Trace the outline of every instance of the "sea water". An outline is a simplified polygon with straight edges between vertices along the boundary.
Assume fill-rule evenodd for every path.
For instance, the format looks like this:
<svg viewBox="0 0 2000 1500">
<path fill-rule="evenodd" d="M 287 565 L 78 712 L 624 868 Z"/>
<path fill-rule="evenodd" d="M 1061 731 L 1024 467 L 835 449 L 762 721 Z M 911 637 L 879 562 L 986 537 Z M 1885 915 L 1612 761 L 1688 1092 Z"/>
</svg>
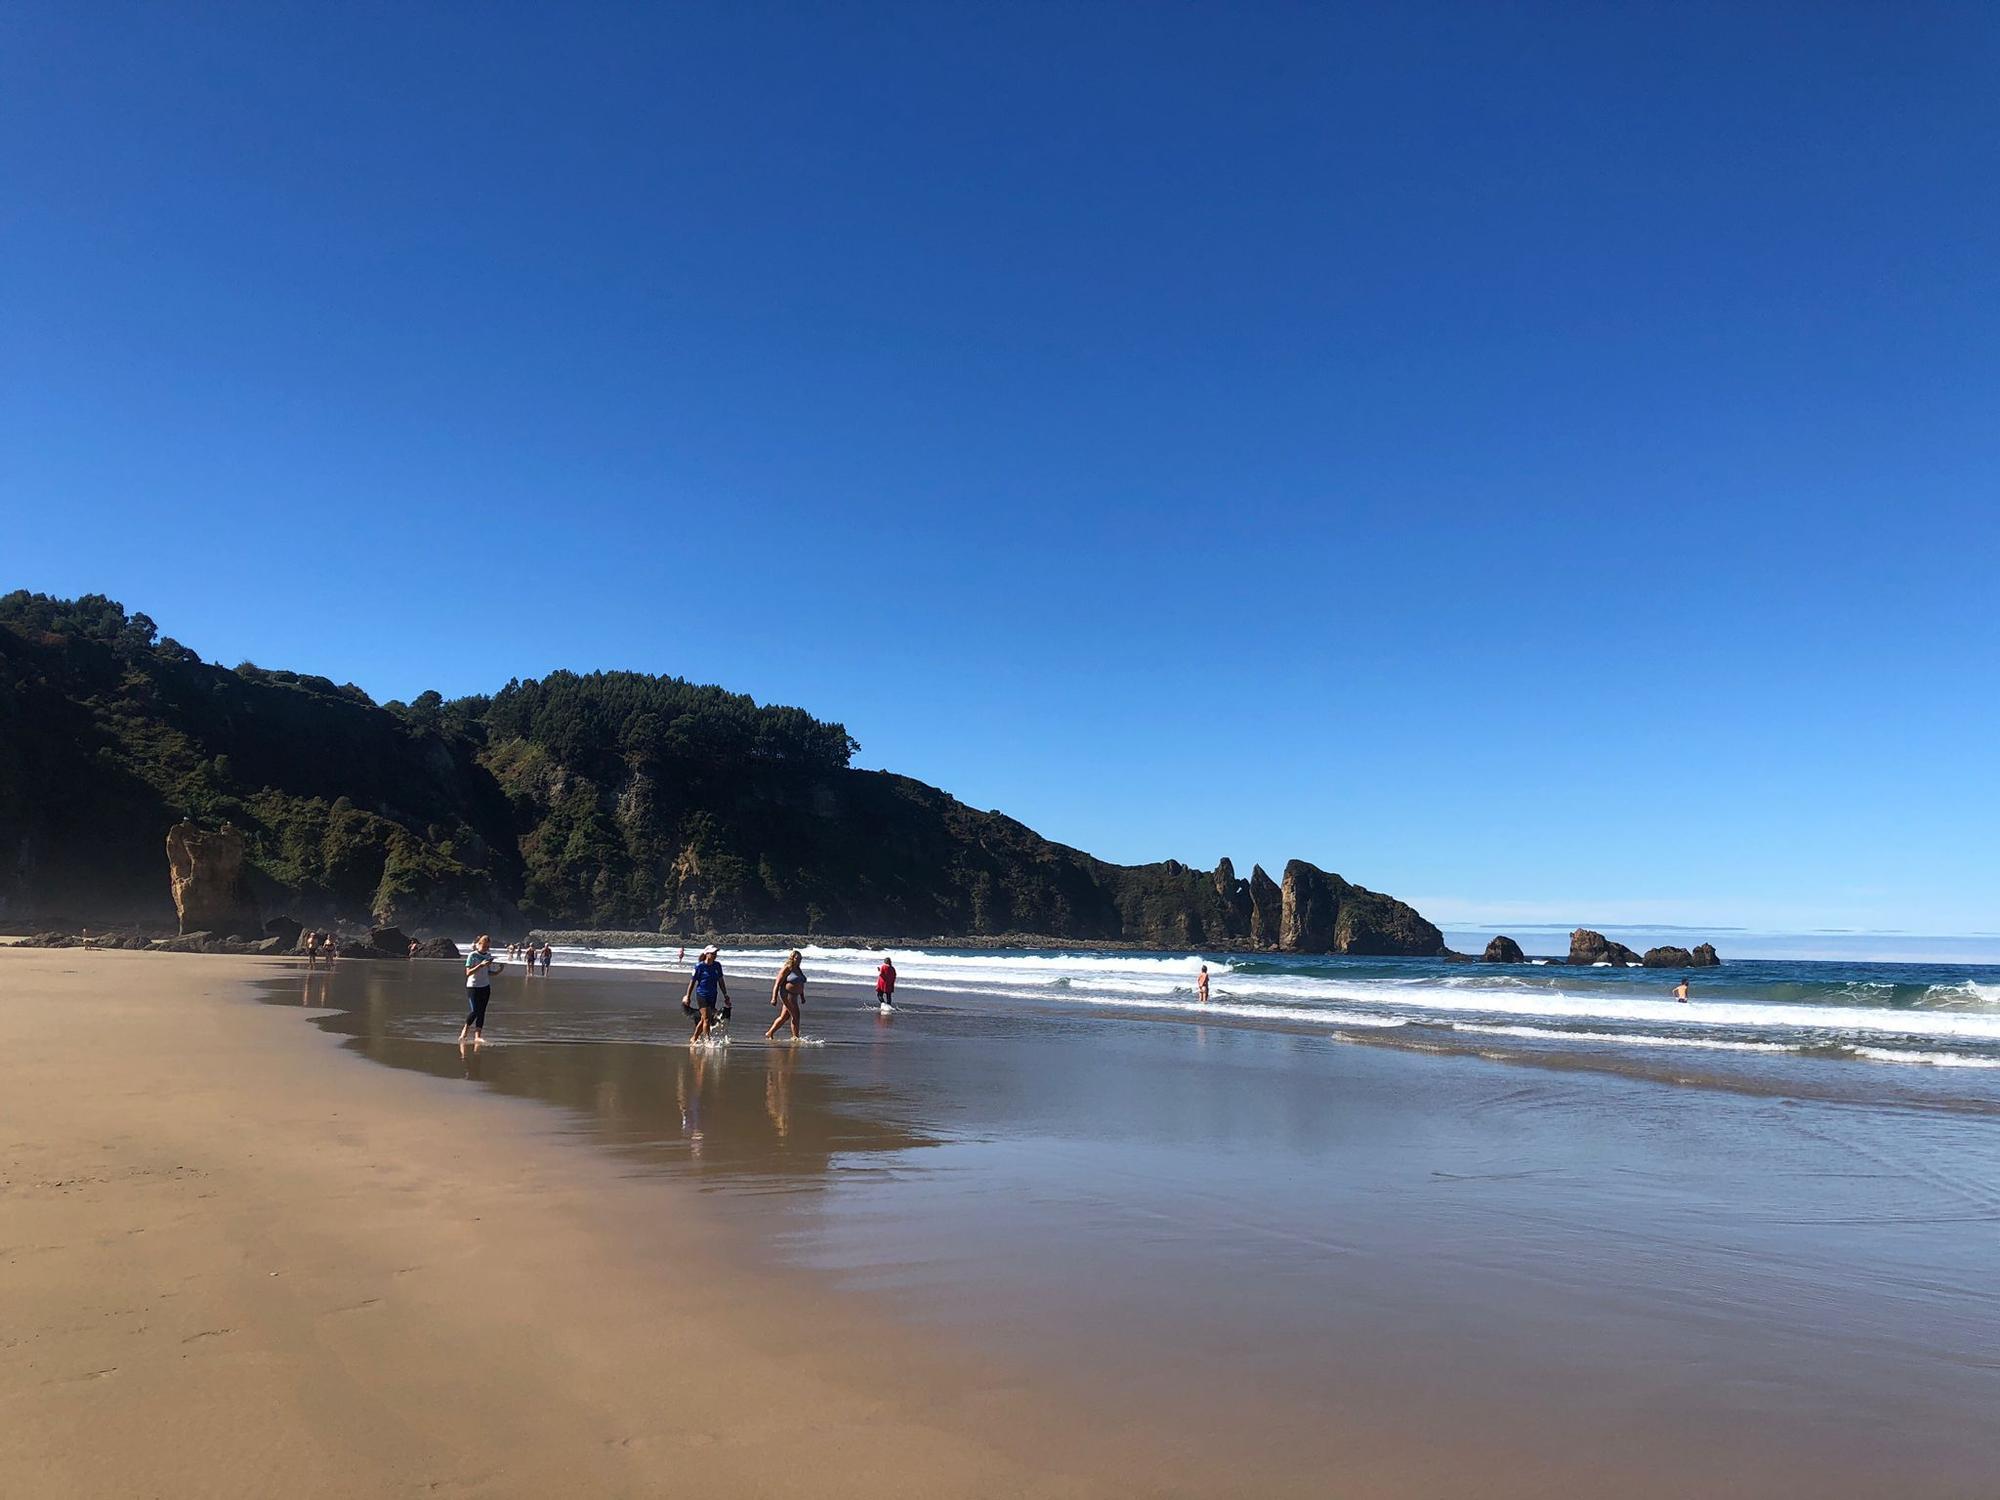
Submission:
<svg viewBox="0 0 2000 1500">
<path fill-rule="evenodd" d="M 1224 1020 L 1280 1029 L 1320 1031 L 1345 1036 L 1415 1028 L 1439 1040 L 1450 1034 L 1587 1048 L 1723 1050 L 1849 1058 L 1857 1063 L 2000 1069 L 2000 965 L 1749 959 L 1694 971 L 1549 963 L 1505 966 L 1423 959 L 1076 950 L 895 949 L 900 999 L 930 996 L 1121 1012 L 1136 1018 Z M 678 948 L 558 948 L 558 965 L 668 971 L 676 969 Z M 870 985 L 883 954 L 875 950 L 809 947 L 802 951 L 810 979 Z M 769 981 L 786 955 L 779 950 L 748 949 L 725 954 L 728 971 L 747 981 Z M 1195 987 L 1204 962 L 1210 971 L 1210 1001 L 1200 1002 Z M 1683 976 L 1691 982 L 1691 1003 L 1678 1003 L 1671 990 Z"/>
</svg>

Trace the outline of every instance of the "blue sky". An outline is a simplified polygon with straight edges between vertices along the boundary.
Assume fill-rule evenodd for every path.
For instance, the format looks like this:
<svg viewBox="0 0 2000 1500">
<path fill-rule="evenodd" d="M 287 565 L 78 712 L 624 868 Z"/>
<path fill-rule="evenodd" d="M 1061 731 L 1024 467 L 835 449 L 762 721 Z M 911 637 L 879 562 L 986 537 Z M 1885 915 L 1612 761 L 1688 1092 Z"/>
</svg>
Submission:
<svg viewBox="0 0 2000 1500">
<path fill-rule="evenodd" d="M 1981 5 L 135 6 L 15 3 L 0 12 L 0 482 L 10 586 L 118 596 L 207 657 L 313 669 L 385 697 L 475 691 L 560 666 L 677 671 L 845 720 L 862 754 L 1114 859 L 1313 861 L 1417 901 L 1437 919 L 1994 931 L 2000 453 L 2000 10 Z"/>
</svg>

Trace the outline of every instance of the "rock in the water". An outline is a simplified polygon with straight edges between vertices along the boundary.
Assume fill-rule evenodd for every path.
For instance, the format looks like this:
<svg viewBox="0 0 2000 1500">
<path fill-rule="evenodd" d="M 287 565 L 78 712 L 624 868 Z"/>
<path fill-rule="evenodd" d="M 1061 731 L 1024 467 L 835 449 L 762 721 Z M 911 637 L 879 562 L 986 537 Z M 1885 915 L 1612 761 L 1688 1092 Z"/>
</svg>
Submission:
<svg viewBox="0 0 2000 1500">
<path fill-rule="evenodd" d="M 1585 966 L 1604 962 L 1616 965 L 1638 964 L 1642 961 L 1640 955 L 1625 945 L 1607 939 L 1603 934 L 1587 929 L 1577 929 L 1572 932 L 1568 964 Z"/>
<path fill-rule="evenodd" d="M 263 927 L 264 936 L 282 938 L 286 949 L 291 949 L 297 946 L 303 930 L 302 924 L 288 916 L 280 915 L 267 920 Z"/>
<path fill-rule="evenodd" d="M 1377 956 L 1440 956 L 1446 952 L 1441 932 L 1407 904 L 1347 882 L 1304 861 L 1294 860 L 1286 865 L 1281 895 L 1280 947 L 1289 952 L 1326 953 Z"/>
<path fill-rule="evenodd" d="M 1282 876 L 1279 947 L 1288 952 L 1324 953 L 1332 950 L 1335 923 L 1339 908 L 1338 877 L 1332 876 L 1305 861 L 1293 860 L 1287 863 Z"/>
<path fill-rule="evenodd" d="M 246 874 L 244 837 L 231 827 L 210 833 L 183 822 L 170 828 L 166 840 L 172 894 L 182 935 L 198 932 L 262 938 L 264 931 Z"/>
<path fill-rule="evenodd" d="M 446 959 L 456 960 L 462 957 L 461 952 L 453 942 L 444 938 L 432 938 L 419 941 L 415 956 L 421 958 Z"/>
<path fill-rule="evenodd" d="M 1688 949 L 1664 944 L 1645 951 L 1642 961 L 1647 968 L 1692 967 L 1695 961 Z"/>
<path fill-rule="evenodd" d="M 1690 955 L 1691 966 L 1706 967 L 1719 966 L 1721 961 L 1713 945 L 1708 942 L 1695 946 Z"/>
<path fill-rule="evenodd" d="M 1482 962 L 1505 964 L 1521 964 L 1526 962 L 1526 956 L 1517 942 L 1509 936 L 1495 936 L 1487 945 L 1481 956 Z"/>
<path fill-rule="evenodd" d="M 1249 937 L 1254 946 L 1275 947 L 1279 945 L 1282 926 L 1283 897 L 1280 888 L 1259 865 L 1254 865 L 1248 884 L 1250 907 Z"/>
</svg>

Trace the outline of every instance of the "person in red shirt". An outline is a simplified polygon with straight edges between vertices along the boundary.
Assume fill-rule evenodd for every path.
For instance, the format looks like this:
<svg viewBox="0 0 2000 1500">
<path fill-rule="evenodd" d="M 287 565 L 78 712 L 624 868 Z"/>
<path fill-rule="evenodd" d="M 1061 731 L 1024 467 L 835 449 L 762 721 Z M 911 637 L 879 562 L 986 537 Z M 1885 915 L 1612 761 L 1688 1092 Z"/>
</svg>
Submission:
<svg viewBox="0 0 2000 1500">
<path fill-rule="evenodd" d="M 893 1009 L 893 998 L 897 977 L 897 973 L 891 958 L 886 954 L 878 970 L 876 985 L 876 992 L 879 1004 L 884 1008 Z"/>
</svg>

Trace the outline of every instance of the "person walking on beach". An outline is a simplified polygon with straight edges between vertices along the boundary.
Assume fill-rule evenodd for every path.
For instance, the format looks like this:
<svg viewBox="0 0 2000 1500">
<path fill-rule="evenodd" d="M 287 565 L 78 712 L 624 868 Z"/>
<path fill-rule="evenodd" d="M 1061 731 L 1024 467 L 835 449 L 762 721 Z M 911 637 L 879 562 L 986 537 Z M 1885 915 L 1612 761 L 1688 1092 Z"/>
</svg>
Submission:
<svg viewBox="0 0 2000 1500">
<path fill-rule="evenodd" d="M 1689 1003 L 1690 982 L 1686 977 L 1682 977 L 1674 989 L 1674 998 L 1680 1003 Z"/>
<path fill-rule="evenodd" d="M 545 940 L 540 949 L 540 970 L 543 977 L 547 976 L 552 958 L 552 946 Z"/>
<path fill-rule="evenodd" d="M 891 956 L 885 954 L 878 971 L 875 988 L 879 1005 L 884 1008 L 894 1010 L 893 1000 L 897 977 L 897 973 Z"/>
<path fill-rule="evenodd" d="M 767 1039 L 773 1037 L 782 1026 L 789 1022 L 793 1039 L 798 1040 L 801 1035 L 800 1019 L 806 981 L 802 968 L 802 956 L 799 950 L 792 950 L 786 962 L 774 981 L 770 1003 L 780 1011 L 765 1034 Z"/>
<path fill-rule="evenodd" d="M 461 1049 L 470 1037 L 475 1046 L 483 1045 L 483 1029 L 488 1007 L 492 977 L 505 969 L 492 953 L 490 935 L 481 934 L 465 961 L 467 1004 L 467 1016 L 458 1039 Z"/>
<path fill-rule="evenodd" d="M 696 1022 L 690 1042 L 697 1043 L 709 1038 L 715 1028 L 718 999 L 722 1008 L 722 1019 L 727 1020 L 729 1011 L 729 998 L 718 949 L 711 946 L 704 950 L 692 971 L 683 1001 L 684 1013 L 695 1014 Z"/>
<path fill-rule="evenodd" d="M 1208 1003 L 1210 996 L 1210 981 L 1208 968 L 1205 962 L 1200 969 L 1196 987 L 1198 1003 Z"/>
<path fill-rule="evenodd" d="M 309 972 L 317 966 L 318 954 L 318 934 L 316 930 L 303 933 L 300 940 L 300 945 L 307 958 L 307 965 Z"/>
</svg>

